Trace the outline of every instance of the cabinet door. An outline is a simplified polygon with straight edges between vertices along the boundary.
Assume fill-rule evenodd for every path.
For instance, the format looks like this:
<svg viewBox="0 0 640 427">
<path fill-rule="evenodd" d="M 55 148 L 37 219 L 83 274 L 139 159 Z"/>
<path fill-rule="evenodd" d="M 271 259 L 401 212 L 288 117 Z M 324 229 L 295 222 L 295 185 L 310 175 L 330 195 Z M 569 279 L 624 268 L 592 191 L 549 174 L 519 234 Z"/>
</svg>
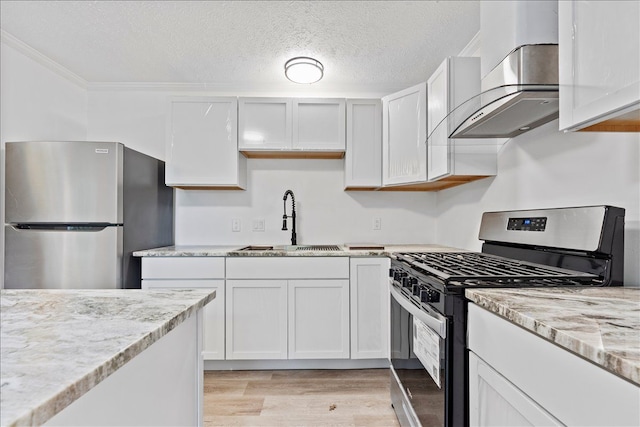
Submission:
<svg viewBox="0 0 640 427">
<path fill-rule="evenodd" d="M 293 99 L 293 149 L 311 150 L 345 151 L 345 99 L 320 98 L 316 99 Z"/>
<path fill-rule="evenodd" d="M 423 182 L 427 180 L 426 163 L 426 82 L 382 98 L 383 106 L 383 186 Z"/>
<path fill-rule="evenodd" d="M 346 116 L 347 120 L 346 129 L 345 180 L 345 189 L 376 189 L 382 185 L 382 141 L 381 134 L 382 108 L 380 99 L 352 99 L 346 101 Z"/>
<path fill-rule="evenodd" d="M 449 105 L 449 88 L 451 84 L 449 74 L 450 62 L 448 57 L 437 69 L 432 75 L 427 82 L 427 94 L 428 98 L 427 103 L 428 108 L 427 117 L 427 177 L 431 181 L 451 174 L 451 152 L 448 134 L 447 116 L 450 110 Z"/>
<path fill-rule="evenodd" d="M 238 154 L 237 131 L 237 99 L 230 97 L 177 97 L 171 99 L 169 104 L 166 146 L 166 165 L 165 180 L 167 185 L 178 187 L 211 187 L 244 188 L 246 184 L 246 159 Z"/>
<path fill-rule="evenodd" d="M 287 359 L 287 282 L 283 280 L 227 280 L 226 319 L 226 360 L 271 359 Z"/>
<path fill-rule="evenodd" d="M 640 1 L 560 1 L 559 6 L 559 61 L 560 99 L 559 126 L 561 130 L 575 130 L 635 110 L 635 121 L 636 129 L 640 121 L 638 117 L 640 105 L 640 23 Z"/>
<path fill-rule="evenodd" d="M 202 354 L 204 360 L 224 360 L 225 356 L 225 329 L 224 325 L 225 319 L 225 287 L 224 280 L 172 280 L 150 279 L 142 279 L 142 289 L 179 289 L 202 288 L 216 290 L 216 297 L 208 304 L 203 308 L 203 345 Z"/>
<path fill-rule="evenodd" d="M 563 424 L 556 419 L 539 405 L 473 353 L 469 351 L 469 426 L 523 426 L 527 425 L 542 426 L 562 426 Z"/>
<path fill-rule="evenodd" d="M 389 323 L 389 295 L 388 284 L 389 258 L 351 258 L 350 291 L 351 321 L 351 359 L 360 359 L 389 358 L 388 345 Z"/>
<path fill-rule="evenodd" d="M 349 280 L 289 280 L 289 359 L 328 359 L 349 358 Z"/>
<path fill-rule="evenodd" d="M 292 101 L 288 98 L 239 98 L 239 144 L 240 150 L 246 151 L 257 150 L 289 150 L 292 145 Z"/>
</svg>

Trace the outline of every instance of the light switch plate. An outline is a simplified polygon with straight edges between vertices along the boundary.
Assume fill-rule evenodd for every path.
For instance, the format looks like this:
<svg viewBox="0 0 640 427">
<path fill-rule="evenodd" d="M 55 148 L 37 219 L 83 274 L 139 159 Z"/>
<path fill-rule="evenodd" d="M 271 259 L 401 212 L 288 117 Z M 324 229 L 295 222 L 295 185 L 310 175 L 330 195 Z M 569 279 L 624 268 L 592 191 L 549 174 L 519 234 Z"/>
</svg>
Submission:
<svg viewBox="0 0 640 427">
<path fill-rule="evenodd" d="M 257 232 L 264 232 L 265 230 L 265 221 L 262 217 L 258 219 L 254 219 L 252 225 L 252 231 Z"/>
<path fill-rule="evenodd" d="M 377 230 L 375 231 L 381 230 L 381 218 L 379 217 L 374 217 L 373 220 L 373 230 Z"/>
<path fill-rule="evenodd" d="M 241 230 L 241 223 L 240 219 L 234 218 L 236 219 L 232 219 L 232 223 L 231 228 L 232 228 L 232 232 L 240 232 Z"/>
</svg>

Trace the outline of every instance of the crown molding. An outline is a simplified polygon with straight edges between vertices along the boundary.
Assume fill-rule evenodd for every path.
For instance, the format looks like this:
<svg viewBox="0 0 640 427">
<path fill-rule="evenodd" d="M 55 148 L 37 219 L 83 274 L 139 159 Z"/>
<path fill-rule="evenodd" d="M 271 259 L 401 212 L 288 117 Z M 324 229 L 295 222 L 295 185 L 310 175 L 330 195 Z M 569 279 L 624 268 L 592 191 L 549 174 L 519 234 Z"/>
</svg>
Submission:
<svg viewBox="0 0 640 427">
<path fill-rule="evenodd" d="M 189 83 L 167 82 L 91 82 L 86 85 L 89 92 L 115 92 L 119 91 L 140 92 L 186 92 L 209 93 L 224 96 L 313 96 L 360 97 L 364 94 L 368 97 L 380 97 L 400 90 L 411 85 L 383 85 L 369 84 L 347 85 L 297 85 L 289 83 L 278 85 L 262 83 Z"/>
<path fill-rule="evenodd" d="M 15 49 L 26 56 L 30 58 L 49 70 L 86 90 L 88 85 L 87 81 L 60 64 L 30 46 L 4 30 L 0 28 L 0 41 L 5 44 Z"/>
<path fill-rule="evenodd" d="M 480 36 L 480 32 L 478 31 L 465 47 L 461 51 L 458 56 L 466 57 L 471 56 L 480 57 L 480 49 L 481 43 Z"/>
</svg>

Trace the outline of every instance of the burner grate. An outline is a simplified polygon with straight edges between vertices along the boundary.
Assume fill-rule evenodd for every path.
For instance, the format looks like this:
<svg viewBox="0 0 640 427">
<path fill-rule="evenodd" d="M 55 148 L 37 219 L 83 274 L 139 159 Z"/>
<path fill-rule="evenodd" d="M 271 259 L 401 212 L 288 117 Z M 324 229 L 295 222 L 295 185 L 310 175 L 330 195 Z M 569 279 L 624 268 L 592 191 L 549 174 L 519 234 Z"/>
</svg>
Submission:
<svg viewBox="0 0 640 427">
<path fill-rule="evenodd" d="M 479 280 L 488 281 L 494 280 L 498 283 L 513 283 L 524 280 L 541 279 L 584 279 L 597 277 L 590 274 L 525 262 L 482 253 L 466 252 L 447 253 L 412 253 L 402 254 L 397 257 L 410 264 L 414 268 L 428 275 L 433 275 L 446 282 L 455 281 Z"/>
</svg>

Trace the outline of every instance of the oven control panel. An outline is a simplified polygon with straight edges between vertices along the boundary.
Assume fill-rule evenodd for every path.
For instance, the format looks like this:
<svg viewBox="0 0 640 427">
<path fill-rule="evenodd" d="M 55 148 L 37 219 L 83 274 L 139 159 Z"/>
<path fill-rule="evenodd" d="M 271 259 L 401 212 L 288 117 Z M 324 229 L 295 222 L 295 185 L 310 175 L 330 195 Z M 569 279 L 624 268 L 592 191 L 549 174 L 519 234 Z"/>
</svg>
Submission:
<svg viewBox="0 0 640 427">
<path fill-rule="evenodd" d="M 522 231 L 545 231 L 547 221 L 547 217 L 528 217 L 524 218 L 509 218 L 507 226 L 507 230 Z"/>
</svg>

